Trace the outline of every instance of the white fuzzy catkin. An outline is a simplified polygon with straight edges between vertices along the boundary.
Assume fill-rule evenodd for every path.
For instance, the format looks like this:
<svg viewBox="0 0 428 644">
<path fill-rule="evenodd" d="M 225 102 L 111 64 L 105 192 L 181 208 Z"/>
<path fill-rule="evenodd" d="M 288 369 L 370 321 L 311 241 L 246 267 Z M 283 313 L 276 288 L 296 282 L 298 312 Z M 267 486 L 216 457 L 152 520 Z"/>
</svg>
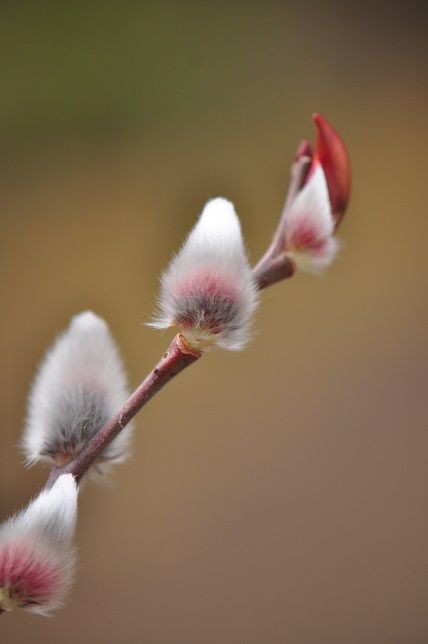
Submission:
<svg viewBox="0 0 428 644">
<path fill-rule="evenodd" d="M 239 220 L 232 203 L 223 198 L 217 198 L 208 202 L 195 226 L 188 236 L 180 251 L 173 259 L 161 279 L 161 291 L 159 299 L 160 314 L 151 325 L 156 328 L 178 327 L 191 345 L 202 350 L 216 345 L 229 350 L 241 350 L 249 340 L 251 317 L 257 305 L 257 292 L 245 249 Z"/>
<path fill-rule="evenodd" d="M 68 327 L 57 339 L 42 362 L 29 395 L 27 420 L 21 444 L 29 466 L 43 459 L 61 465 L 73 458 L 118 410 L 128 397 L 126 378 L 118 350 L 105 321 L 90 311 L 75 316 Z M 129 424 L 103 451 L 94 467 L 96 471 L 103 471 L 108 463 L 123 461 L 128 454 L 131 428 Z"/>
<path fill-rule="evenodd" d="M 330 203 L 327 184 L 324 172 L 320 164 L 315 167 L 312 175 L 296 197 L 287 216 L 286 227 L 286 238 L 287 250 L 291 252 L 293 258 L 300 269 L 310 272 L 318 272 L 332 262 L 336 255 L 339 247 L 337 240 L 333 237 L 335 226 Z"/>
<path fill-rule="evenodd" d="M 11 610 L 16 607 L 22 607 L 33 612 L 46 615 L 63 604 L 74 577 L 75 561 L 75 552 L 72 542 L 75 527 L 77 510 L 77 487 L 74 477 L 69 473 L 60 476 L 51 488 L 43 491 L 23 510 L 0 526 L 0 606 L 5 610 Z"/>
</svg>

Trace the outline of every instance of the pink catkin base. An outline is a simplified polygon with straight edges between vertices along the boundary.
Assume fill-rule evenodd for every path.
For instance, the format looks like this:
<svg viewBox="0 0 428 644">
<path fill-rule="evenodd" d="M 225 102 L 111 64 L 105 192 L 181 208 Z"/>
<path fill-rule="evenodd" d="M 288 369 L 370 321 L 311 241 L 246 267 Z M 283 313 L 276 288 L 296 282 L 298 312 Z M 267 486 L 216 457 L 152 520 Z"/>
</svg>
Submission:
<svg viewBox="0 0 428 644">
<path fill-rule="evenodd" d="M 179 324 L 183 329 L 193 326 L 198 323 L 216 333 L 220 331 L 222 326 L 222 322 L 227 325 L 229 321 L 222 320 L 222 316 L 217 311 L 227 311 L 229 307 L 239 306 L 240 296 L 239 292 L 235 287 L 228 276 L 221 275 L 217 272 L 201 271 L 191 275 L 180 283 L 180 287 L 174 294 L 175 299 L 182 302 L 183 310 L 182 315 L 175 322 Z M 205 318 L 203 321 L 194 319 L 195 312 L 191 303 L 195 298 L 199 301 L 196 309 L 199 313 L 200 308 L 204 303 L 206 309 L 205 314 Z M 188 297 L 189 303 L 185 304 Z"/>
<path fill-rule="evenodd" d="M 230 299 L 235 299 L 237 295 L 236 290 L 231 282 L 230 278 L 218 274 L 205 271 L 202 271 L 190 276 L 187 280 L 183 280 L 178 295 L 187 295 L 190 293 L 199 292 L 205 294 L 210 297 L 219 296 Z"/>
<path fill-rule="evenodd" d="M 37 604 L 49 601 L 55 594 L 59 581 L 59 570 L 46 558 L 44 560 L 38 549 L 31 544 L 20 542 L 22 543 L 6 544 L 0 548 L 0 587 L 7 590 L 11 598 L 21 604 Z"/>
<path fill-rule="evenodd" d="M 289 232 L 289 245 L 298 249 L 310 250 L 316 253 L 322 254 L 327 243 L 326 237 L 321 237 L 316 227 L 311 221 L 302 221 L 301 223 Z"/>
</svg>

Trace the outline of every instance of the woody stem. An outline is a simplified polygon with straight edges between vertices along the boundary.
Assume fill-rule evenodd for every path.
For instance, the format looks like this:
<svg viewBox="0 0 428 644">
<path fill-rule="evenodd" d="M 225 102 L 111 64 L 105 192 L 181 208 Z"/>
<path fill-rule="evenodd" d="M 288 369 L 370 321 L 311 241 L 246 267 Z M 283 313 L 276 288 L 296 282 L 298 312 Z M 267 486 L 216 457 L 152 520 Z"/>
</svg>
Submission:
<svg viewBox="0 0 428 644">
<path fill-rule="evenodd" d="M 51 472 L 46 485 L 50 487 L 61 474 L 72 473 L 78 482 L 97 459 L 106 446 L 116 437 L 150 399 L 172 379 L 201 356 L 200 352 L 189 346 L 183 336 L 178 334 L 173 339 L 168 349 L 159 362 L 119 410 L 95 435 L 73 461 L 62 467 L 54 467 Z"/>
<path fill-rule="evenodd" d="M 202 353 L 189 346 L 182 335 L 178 334 L 171 343 L 167 351 L 155 367 L 119 410 L 96 434 L 74 460 L 64 466 L 55 466 L 51 471 L 46 486 L 50 487 L 62 473 L 72 473 L 78 482 L 95 462 L 105 448 L 126 426 L 150 399 L 166 384 L 188 366 L 198 360 Z M 293 202 L 305 179 L 310 161 L 307 157 L 301 157 L 292 166 L 289 189 L 281 217 L 270 246 L 253 270 L 253 274 L 257 287 L 261 290 L 281 280 L 292 276 L 294 272 L 294 264 L 285 251 L 285 235 L 286 217 Z"/>
</svg>

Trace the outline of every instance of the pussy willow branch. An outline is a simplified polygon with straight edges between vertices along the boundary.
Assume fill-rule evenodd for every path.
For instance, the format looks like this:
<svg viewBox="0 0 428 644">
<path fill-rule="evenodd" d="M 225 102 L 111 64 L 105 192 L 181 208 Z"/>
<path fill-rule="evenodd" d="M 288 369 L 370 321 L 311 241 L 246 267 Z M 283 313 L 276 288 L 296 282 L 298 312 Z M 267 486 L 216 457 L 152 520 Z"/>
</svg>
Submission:
<svg viewBox="0 0 428 644">
<path fill-rule="evenodd" d="M 50 487 L 62 473 L 72 473 L 78 482 L 95 462 L 103 450 L 122 430 L 154 395 L 166 384 L 188 366 L 200 359 L 201 353 L 189 346 L 183 336 L 178 334 L 173 339 L 168 349 L 156 366 L 115 415 L 95 435 L 73 461 L 61 467 L 53 467 L 45 486 Z M 284 251 L 285 243 L 285 220 L 290 207 L 305 178 L 309 164 L 309 159 L 303 157 L 293 163 L 288 194 L 279 223 L 269 248 L 254 268 L 253 273 L 258 289 L 261 290 L 281 280 L 292 276 L 294 272 L 294 264 Z"/>
</svg>

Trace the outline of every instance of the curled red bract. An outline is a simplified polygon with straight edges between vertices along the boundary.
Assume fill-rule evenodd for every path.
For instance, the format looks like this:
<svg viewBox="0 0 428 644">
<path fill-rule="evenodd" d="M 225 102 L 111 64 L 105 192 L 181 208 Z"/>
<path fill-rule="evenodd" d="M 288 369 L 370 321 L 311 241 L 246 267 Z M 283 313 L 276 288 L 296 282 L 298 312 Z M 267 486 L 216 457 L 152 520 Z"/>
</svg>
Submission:
<svg viewBox="0 0 428 644">
<path fill-rule="evenodd" d="M 333 216 L 337 227 L 343 217 L 350 198 L 351 184 L 351 170 L 349 158 L 345 144 L 340 136 L 326 119 L 315 112 L 313 119 L 317 128 L 317 138 L 313 156 L 312 166 L 311 170 L 319 163 L 323 169 L 326 179 Z"/>
</svg>

